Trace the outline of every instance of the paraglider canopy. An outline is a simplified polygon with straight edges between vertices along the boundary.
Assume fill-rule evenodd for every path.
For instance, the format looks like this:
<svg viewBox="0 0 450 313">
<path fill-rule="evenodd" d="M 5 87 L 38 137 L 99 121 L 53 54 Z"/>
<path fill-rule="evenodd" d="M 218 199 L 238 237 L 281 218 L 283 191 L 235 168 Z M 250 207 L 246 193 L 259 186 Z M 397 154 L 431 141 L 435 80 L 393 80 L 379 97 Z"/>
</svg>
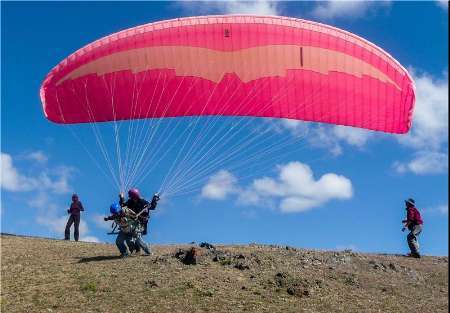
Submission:
<svg viewBox="0 0 450 313">
<path fill-rule="evenodd" d="M 183 18 L 147 24 L 122 31 L 100 39 L 80 49 L 57 65 L 47 76 L 41 87 L 41 99 L 46 117 L 55 123 L 82 123 L 150 118 L 207 115 L 273 117 L 338 124 L 394 133 L 405 133 L 410 129 L 415 98 L 413 81 L 405 69 L 394 59 L 380 48 L 353 34 L 333 27 L 305 20 L 283 17 L 233 15 L 229 16 L 208 16 Z M 140 92 L 138 97 L 135 91 L 136 85 Z"/>
<path fill-rule="evenodd" d="M 248 177 L 264 170 L 263 164 L 270 166 L 298 147 L 299 136 L 282 136 L 272 126 L 281 118 L 349 126 L 397 134 L 406 133 L 410 129 L 415 99 L 414 84 L 409 74 L 394 58 L 377 46 L 351 33 L 326 25 L 299 19 L 269 16 L 226 15 L 182 18 L 152 23 L 135 27 L 107 36 L 85 46 L 66 58 L 50 71 L 41 87 L 40 94 L 45 115 L 51 121 L 67 125 L 80 124 L 73 133 L 80 143 L 86 138 L 77 135 L 84 124 L 92 128 L 96 143 L 105 161 L 105 167 L 92 157 L 101 172 L 107 171 L 119 190 L 125 190 L 142 182 L 151 174 L 154 189 L 165 195 L 189 193 L 202 187 L 215 172 L 226 179 L 234 179 L 226 171 L 245 170 Z M 103 128 L 113 131 L 112 139 L 105 144 Z M 259 117 L 273 118 L 274 122 Z M 114 144 L 116 149 L 107 149 Z M 83 146 L 94 146 L 90 142 Z M 163 173 L 155 174 L 160 168 Z"/>
</svg>

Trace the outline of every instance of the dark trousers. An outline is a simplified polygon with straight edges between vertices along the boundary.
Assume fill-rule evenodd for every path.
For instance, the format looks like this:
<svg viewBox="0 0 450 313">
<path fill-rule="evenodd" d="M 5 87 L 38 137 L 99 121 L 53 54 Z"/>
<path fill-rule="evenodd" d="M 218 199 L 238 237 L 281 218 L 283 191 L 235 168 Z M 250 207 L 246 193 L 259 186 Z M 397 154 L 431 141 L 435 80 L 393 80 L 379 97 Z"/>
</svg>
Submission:
<svg viewBox="0 0 450 313">
<path fill-rule="evenodd" d="M 144 222 L 143 225 L 143 230 L 142 235 L 147 235 L 147 232 L 148 220 Z"/>
<path fill-rule="evenodd" d="M 70 228 L 74 223 L 74 237 L 75 241 L 78 241 L 79 237 L 79 229 L 80 219 L 80 215 L 75 214 L 71 214 L 67 222 L 65 230 L 65 240 L 70 240 Z"/>
</svg>

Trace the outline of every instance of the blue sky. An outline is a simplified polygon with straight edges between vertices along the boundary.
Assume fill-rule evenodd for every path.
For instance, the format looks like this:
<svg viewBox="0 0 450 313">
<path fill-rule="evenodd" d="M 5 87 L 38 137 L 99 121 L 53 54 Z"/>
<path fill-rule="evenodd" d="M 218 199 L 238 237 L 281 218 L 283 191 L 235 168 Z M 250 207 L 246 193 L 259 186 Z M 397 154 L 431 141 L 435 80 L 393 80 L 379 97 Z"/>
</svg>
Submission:
<svg viewBox="0 0 450 313">
<path fill-rule="evenodd" d="M 152 217 L 148 241 L 152 243 L 179 243 L 207 241 L 218 243 L 272 243 L 319 249 L 337 249 L 350 248 L 361 251 L 399 253 L 407 252 L 405 233 L 400 232 L 404 215 L 403 199 L 414 196 L 424 216 L 425 228 L 420 240 L 424 254 L 448 255 L 448 8 L 443 2 L 247 2 L 229 1 L 225 2 L 145 2 L 124 3 L 50 2 L 44 3 L 2 2 L 1 92 L 1 126 L 2 174 L 1 225 L 4 232 L 61 238 L 71 193 L 77 191 L 86 208 L 82 225 L 82 240 L 113 242 L 114 238 L 106 235 L 108 224 L 99 221 L 117 197 L 118 189 L 101 172 L 84 150 L 83 144 L 107 173 L 107 166 L 96 146 L 95 137 L 89 127 L 66 127 L 48 122 L 43 115 L 38 94 L 40 85 L 47 72 L 61 60 L 80 47 L 110 33 L 149 22 L 183 16 L 237 13 L 282 15 L 321 21 L 357 34 L 382 47 L 409 69 L 416 81 L 417 101 L 413 128 L 407 136 L 396 136 L 346 128 L 290 122 L 251 120 L 240 136 L 245 136 L 261 129 L 275 133 L 273 143 L 286 138 L 296 143 L 283 146 L 283 155 L 275 160 L 271 154 L 234 169 L 240 163 L 227 162 L 200 176 L 198 191 L 187 184 L 189 194 L 167 195 Z M 149 198 L 169 171 L 178 151 L 176 146 L 137 187 Z M 113 135 L 106 125 L 99 128 L 104 135 L 107 148 L 114 154 Z M 151 145 L 148 149 L 156 155 L 163 155 L 167 145 Z M 172 142 L 184 132 L 182 125 L 167 139 Z M 218 127 L 230 125 L 233 121 L 223 119 L 218 122 Z M 195 176 L 195 171 L 188 174 L 182 183 Z M 171 128 L 168 123 L 156 137 Z M 332 178 L 331 185 L 324 177 Z"/>
</svg>

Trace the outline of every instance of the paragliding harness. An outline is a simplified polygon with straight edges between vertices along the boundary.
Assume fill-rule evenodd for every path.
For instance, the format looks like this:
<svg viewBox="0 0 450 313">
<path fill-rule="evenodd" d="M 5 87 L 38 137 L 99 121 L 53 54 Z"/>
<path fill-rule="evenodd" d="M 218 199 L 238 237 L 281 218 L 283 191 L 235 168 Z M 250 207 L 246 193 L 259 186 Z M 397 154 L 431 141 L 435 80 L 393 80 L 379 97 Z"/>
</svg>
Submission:
<svg viewBox="0 0 450 313">
<path fill-rule="evenodd" d="M 126 207 L 121 208 L 125 212 L 125 216 L 120 218 L 125 218 L 126 220 L 121 226 L 115 218 L 111 226 L 112 228 L 111 232 L 106 233 L 109 235 L 116 235 L 120 233 L 120 229 L 126 229 L 126 232 L 131 234 L 135 237 L 139 236 L 141 232 L 142 234 L 143 228 L 140 221 L 139 222 L 139 217 L 143 212 L 148 211 L 148 206 L 146 206 L 137 214 L 133 212 L 133 211 Z"/>
</svg>

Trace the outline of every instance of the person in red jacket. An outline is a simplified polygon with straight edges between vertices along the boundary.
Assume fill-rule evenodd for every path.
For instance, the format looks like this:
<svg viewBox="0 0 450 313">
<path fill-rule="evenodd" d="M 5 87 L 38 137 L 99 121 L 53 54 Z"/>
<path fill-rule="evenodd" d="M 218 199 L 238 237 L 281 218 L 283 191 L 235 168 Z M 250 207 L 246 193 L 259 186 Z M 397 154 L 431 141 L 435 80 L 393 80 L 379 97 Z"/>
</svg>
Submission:
<svg viewBox="0 0 450 313">
<path fill-rule="evenodd" d="M 77 194 L 73 194 L 72 197 L 72 202 L 69 209 L 67 211 L 70 215 L 66 225 L 65 232 L 65 240 L 70 240 L 70 228 L 74 223 L 74 237 L 75 241 L 79 241 L 79 232 L 80 216 L 80 212 L 85 210 L 80 200 L 79 199 Z"/>
<path fill-rule="evenodd" d="M 419 244 L 417 238 L 421 232 L 423 227 L 423 221 L 420 214 L 418 210 L 415 206 L 415 201 L 410 198 L 407 200 L 405 200 L 406 209 L 407 213 L 407 219 L 401 222 L 405 224 L 401 231 L 405 231 L 406 227 L 411 232 L 407 236 L 407 242 L 411 252 L 407 255 L 409 256 L 419 258 L 421 257 L 419 251 Z"/>
</svg>

